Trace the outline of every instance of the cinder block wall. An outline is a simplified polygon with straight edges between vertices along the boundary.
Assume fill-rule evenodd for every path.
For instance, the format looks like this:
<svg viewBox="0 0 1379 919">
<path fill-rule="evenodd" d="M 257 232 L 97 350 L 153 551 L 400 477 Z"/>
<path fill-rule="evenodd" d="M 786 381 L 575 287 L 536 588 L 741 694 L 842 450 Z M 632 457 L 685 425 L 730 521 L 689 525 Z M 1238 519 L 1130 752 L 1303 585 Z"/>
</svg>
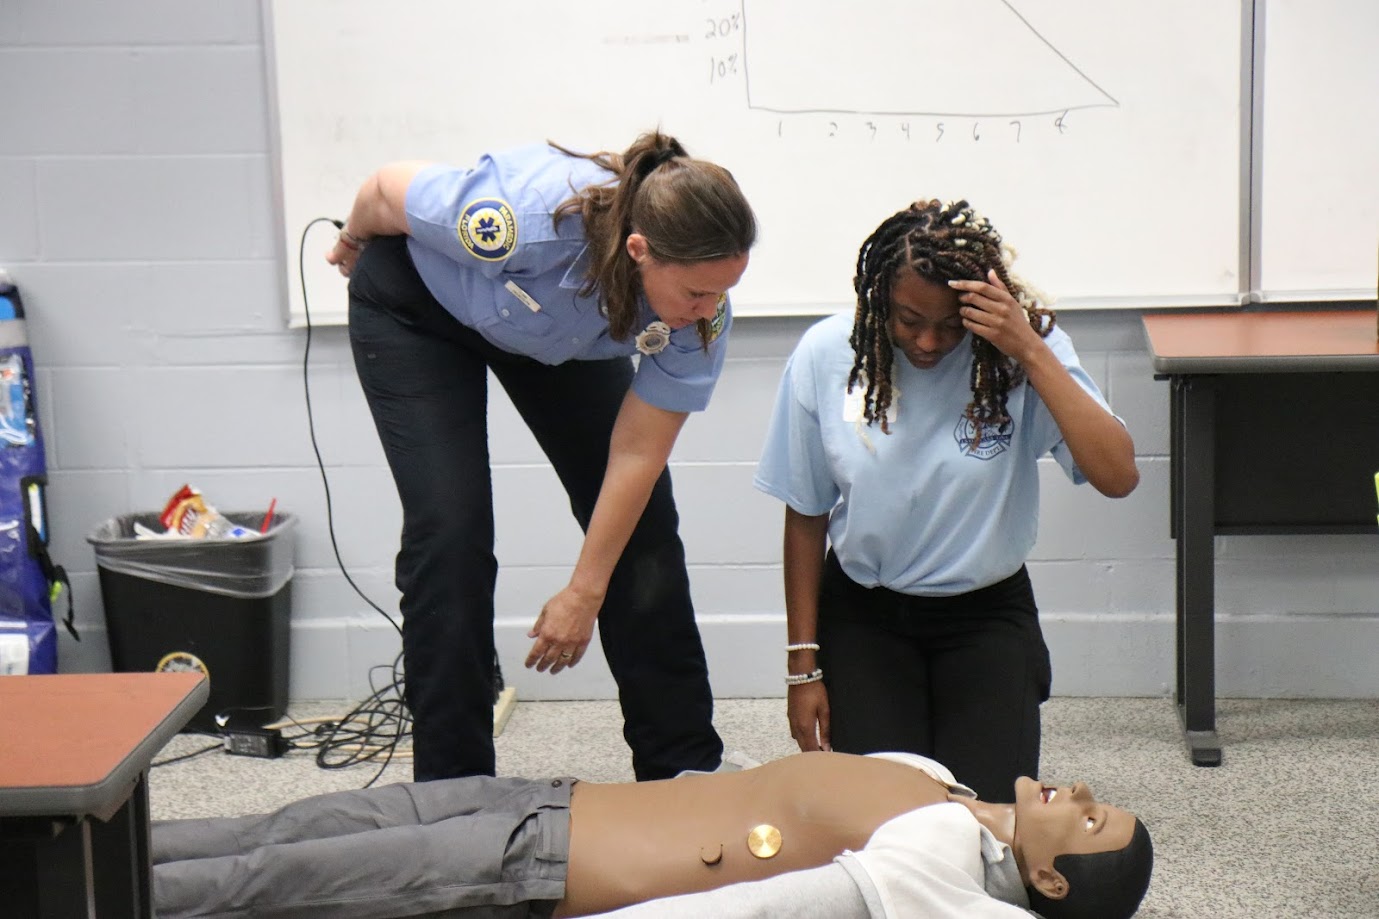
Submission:
<svg viewBox="0 0 1379 919">
<path fill-rule="evenodd" d="M 6 0 L 0 32 L 0 257 L 26 296 L 49 459 L 52 554 L 72 572 L 84 642 L 61 644 L 64 670 L 96 670 L 109 666 L 95 560 L 85 537 L 102 519 L 159 506 L 179 484 L 193 481 L 224 509 L 262 509 L 272 496 L 297 517 L 291 691 L 294 698 L 359 698 L 368 692 L 368 668 L 392 662 L 398 646 L 393 629 L 353 593 L 335 566 L 324 497 L 308 434 L 303 387 L 304 331 L 286 329 L 278 259 L 262 23 L 257 0 L 64 0 Z M 1030 565 L 1055 663 L 1055 693 L 1067 695 L 1161 695 L 1172 685 L 1173 544 L 1168 537 L 1167 386 L 1153 380 L 1137 312 L 1067 312 L 1062 318 L 1087 364 L 1135 435 L 1143 481 L 1134 496 L 1114 502 L 1072 485 L 1048 462 L 1039 542 Z M 752 490 L 750 480 L 780 369 L 809 319 L 745 319 L 736 324 L 729 363 L 711 410 L 691 420 L 672 460 L 697 604 L 716 691 L 722 697 L 779 695 L 784 661 L 780 558 L 782 506 Z M 1368 650 L 1379 640 L 1379 536 L 1243 537 L 1218 540 L 1219 689 L 1223 696 L 1376 696 L 1379 677 Z M 567 575 L 580 541 L 557 482 L 499 389 L 491 412 L 501 574 L 498 631 L 507 677 L 524 699 L 609 697 L 613 686 L 598 656 L 558 680 L 522 670 L 530 621 Z M 401 518 L 340 328 L 323 328 L 313 335 L 309 378 L 318 439 L 329 476 L 340 555 L 355 581 L 386 610 L 396 608 L 390 568 Z"/>
</svg>

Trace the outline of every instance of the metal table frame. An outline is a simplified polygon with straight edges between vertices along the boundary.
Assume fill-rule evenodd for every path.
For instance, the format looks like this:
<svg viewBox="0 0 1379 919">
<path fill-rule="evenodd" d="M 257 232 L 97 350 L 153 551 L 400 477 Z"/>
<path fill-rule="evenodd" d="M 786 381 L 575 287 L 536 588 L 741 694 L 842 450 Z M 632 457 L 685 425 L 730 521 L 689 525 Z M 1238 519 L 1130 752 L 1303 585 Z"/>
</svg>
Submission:
<svg viewBox="0 0 1379 919">
<path fill-rule="evenodd" d="M 1371 310 L 1148 314 L 1143 317 L 1156 376 L 1171 381 L 1171 485 L 1170 532 L 1176 543 L 1175 699 L 1187 749 L 1194 766 L 1216 766 L 1223 760 L 1215 719 L 1215 535 L 1291 533 L 1375 533 L 1373 477 L 1379 466 L 1379 321 Z M 1338 374 L 1367 374 L 1362 382 Z"/>
</svg>

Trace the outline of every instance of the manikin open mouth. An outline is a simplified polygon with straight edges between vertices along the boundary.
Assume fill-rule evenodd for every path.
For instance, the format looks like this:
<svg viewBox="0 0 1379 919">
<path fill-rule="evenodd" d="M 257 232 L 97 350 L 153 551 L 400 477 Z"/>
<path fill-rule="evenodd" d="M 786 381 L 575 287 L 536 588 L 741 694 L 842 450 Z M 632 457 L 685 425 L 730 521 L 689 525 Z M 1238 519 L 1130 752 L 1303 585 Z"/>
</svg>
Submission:
<svg viewBox="0 0 1379 919">
<path fill-rule="evenodd" d="M 1055 797 L 1059 789 L 1046 786 L 1041 786 L 1040 798 L 1045 803 L 1050 803 Z"/>
</svg>

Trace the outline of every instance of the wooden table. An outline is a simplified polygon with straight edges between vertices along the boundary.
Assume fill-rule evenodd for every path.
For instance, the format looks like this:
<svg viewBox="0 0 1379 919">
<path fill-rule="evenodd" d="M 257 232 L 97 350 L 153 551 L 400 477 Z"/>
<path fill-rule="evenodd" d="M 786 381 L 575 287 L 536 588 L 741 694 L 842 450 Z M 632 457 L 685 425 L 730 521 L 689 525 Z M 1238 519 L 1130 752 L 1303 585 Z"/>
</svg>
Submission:
<svg viewBox="0 0 1379 919">
<path fill-rule="evenodd" d="M 0 679 L 0 913 L 20 917 L 98 917 L 104 919 L 151 917 L 147 771 L 153 757 L 205 703 L 210 687 L 202 674 L 185 672 L 8 676 Z"/>
<path fill-rule="evenodd" d="M 1187 312 L 1144 315 L 1143 321 L 1157 379 L 1171 380 L 1171 535 L 1176 541 L 1176 701 L 1189 754 L 1194 765 L 1213 766 L 1222 762 L 1215 722 L 1214 581 L 1214 535 L 1375 532 L 1374 474 L 1379 471 L 1379 334 L 1375 310 L 1370 310 Z"/>
</svg>

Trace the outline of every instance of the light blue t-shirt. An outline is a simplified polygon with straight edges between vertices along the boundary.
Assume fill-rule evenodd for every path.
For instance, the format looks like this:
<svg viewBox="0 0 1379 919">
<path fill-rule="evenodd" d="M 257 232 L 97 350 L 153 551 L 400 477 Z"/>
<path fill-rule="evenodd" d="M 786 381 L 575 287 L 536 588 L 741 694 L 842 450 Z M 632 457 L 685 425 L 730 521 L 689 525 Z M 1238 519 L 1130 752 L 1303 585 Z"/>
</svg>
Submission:
<svg viewBox="0 0 1379 919">
<path fill-rule="evenodd" d="M 964 409 L 971 400 L 970 375 L 972 360 L 970 334 L 933 369 L 917 370 L 898 351 L 892 369 L 894 392 L 889 435 L 861 420 L 863 386 L 845 393 L 854 354 L 849 342 L 854 317 L 839 313 L 809 328 L 787 363 L 754 484 L 804 515 L 831 514 L 828 537 L 844 571 L 856 583 L 919 596 L 950 596 L 993 584 L 1019 570 L 1036 540 L 1039 505 L 1038 458 L 1050 452 L 1075 484 L 1086 482 L 1047 407 L 1027 382 L 1011 391 L 1007 405 L 1013 424 L 998 433 L 988 432 L 974 449 Z M 1080 386 L 1106 407 L 1102 394 L 1081 366 L 1068 335 L 1056 327 L 1044 340 Z"/>
<path fill-rule="evenodd" d="M 501 349 L 553 365 L 572 360 L 597 360 L 638 353 L 634 336 L 657 318 L 643 297 L 635 333 L 622 343 L 609 337 L 607 318 L 599 312 L 597 293 L 585 298 L 578 294 L 586 279 L 589 256 L 579 213 L 567 215 L 556 228 L 552 216 L 559 205 L 587 185 L 609 181 L 614 175 L 587 159 L 569 156 L 543 143 L 486 155 L 470 170 L 435 164 L 422 170 L 409 185 L 406 196 L 410 254 L 424 283 L 447 311 Z M 732 309 L 726 297 L 713 324 L 719 330 L 706 352 L 695 325 L 673 331 L 663 351 L 641 357 L 632 388 L 645 402 L 675 412 L 704 410 L 722 369 Z"/>
</svg>

